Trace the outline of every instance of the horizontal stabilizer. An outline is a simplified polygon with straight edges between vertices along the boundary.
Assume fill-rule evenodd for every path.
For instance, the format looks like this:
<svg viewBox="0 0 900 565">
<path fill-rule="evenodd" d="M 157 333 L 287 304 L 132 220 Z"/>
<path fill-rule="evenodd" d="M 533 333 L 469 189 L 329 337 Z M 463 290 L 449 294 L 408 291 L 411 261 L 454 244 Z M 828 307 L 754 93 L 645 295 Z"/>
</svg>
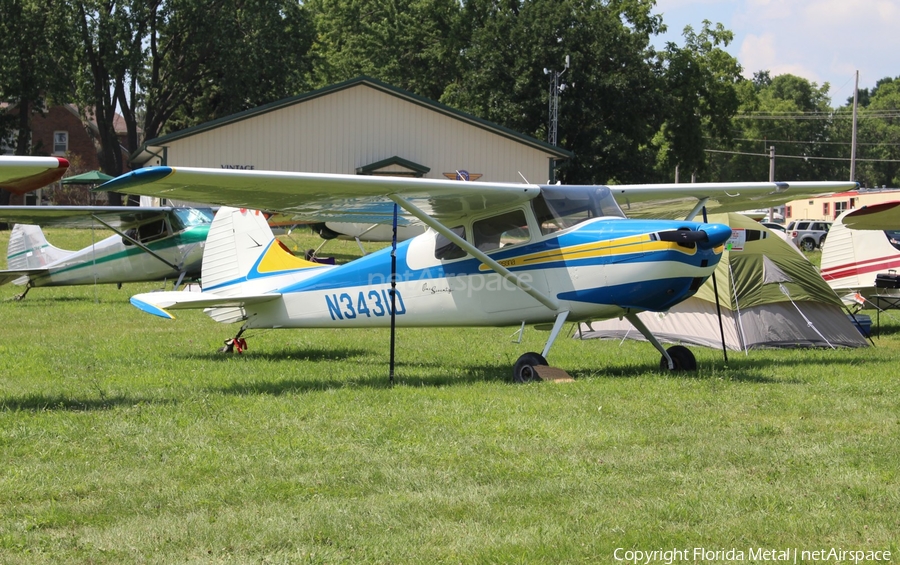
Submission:
<svg viewBox="0 0 900 565">
<path fill-rule="evenodd" d="M 145 312 L 161 317 L 170 319 L 175 318 L 167 310 L 197 309 L 229 307 L 243 307 L 247 305 L 262 303 L 280 298 L 281 294 L 277 293 L 231 296 L 220 296 L 210 293 L 203 293 L 180 291 L 166 291 L 140 294 L 131 297 L 130 301 L 132 305 Z"/>
<path fill-rule="evenodd" d="M 27 276 L 28 277 L 35 277 L 49 273 L 49 269 L 38 268 L 36 269 L 24 269 L 6 270 L 0 271 L 0 286 L 4 285 L 19 278 Z"/>
</svg>

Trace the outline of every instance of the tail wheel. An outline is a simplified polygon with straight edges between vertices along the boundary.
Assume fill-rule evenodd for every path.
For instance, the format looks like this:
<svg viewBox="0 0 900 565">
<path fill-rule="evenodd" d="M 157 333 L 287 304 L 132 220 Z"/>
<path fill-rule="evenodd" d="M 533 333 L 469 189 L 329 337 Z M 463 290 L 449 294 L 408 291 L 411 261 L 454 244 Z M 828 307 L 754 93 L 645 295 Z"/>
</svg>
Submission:
<svg viewBox="0 0 900 565">
<path fill-rule="evenodd" d="M 534 367 L 540 365 L 547 365 L 546 359 L 540 354 L 532 352 L 528 352 L 519 357 L 513 368 L 513 380 L 517 383 L 526 383 L 540 380 L 537 374 L 534 370 Z"/>
<path fill-rule="evenodd" d="M 673 362 L 673 371 L 695 371 L 697 367 L 695 356 L 688 348 L 680 345 L 670 347 L 666 350 Z M 665 371 L 670 369 L 668 367 L 668 362 L 665 356 L 662 356 L 660 364 L 660 369 Z"/>
</svg>

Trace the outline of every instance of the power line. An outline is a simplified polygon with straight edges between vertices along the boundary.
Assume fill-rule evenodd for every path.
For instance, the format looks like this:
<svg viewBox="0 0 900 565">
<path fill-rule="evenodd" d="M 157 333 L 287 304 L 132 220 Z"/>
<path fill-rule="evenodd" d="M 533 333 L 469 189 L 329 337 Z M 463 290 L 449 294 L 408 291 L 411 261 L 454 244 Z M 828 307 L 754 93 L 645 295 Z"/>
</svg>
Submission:
<svg viewBox="0 0 900 565">
<path fill-rule="evenodd" d="M 830 141 L 796 140 L 763 139 L 761 138 L 728 138 L 732 141 L 744 141 L 764 143 L 812 144 L 817 145 L 850 145 L 850 142 Z M 860 142 L 856 145 L 877 146 L 900 146 L 900 143 L 890 142 L 892 143 L 866 142 Z M 720 138 L 705 137 L 705 139 L 718 140 L 722 138 Z"/>
<path fill-rule="evenodd" d="M 733 116 L 734 119 L 747 120 L 821 120 L 852 119 L 852 114 L 841 112 L 799 112 L 788 113 L 766 112 L 759 113 L 739 114 Z M 865 118 L 886 119 L 900 118 L 900 111 L 873 111 L 871 112 L 865 112 L 861 117 Z"/>
<path fill-rule="evenodd" d="M 851 158 L 806 156 L 778 154 L 775 158 L 799 159 L 810 160 L 851 161 Z M 770 158 L 769 153 L 755 153 L 706 149 L 704 151 L 708 153 L 713 153 L 734 155 L 757 156 Z M 900 163 L 900 159 L 873 159 L 857 158 L 856 161 L 890 163 Z"/>
</svg>

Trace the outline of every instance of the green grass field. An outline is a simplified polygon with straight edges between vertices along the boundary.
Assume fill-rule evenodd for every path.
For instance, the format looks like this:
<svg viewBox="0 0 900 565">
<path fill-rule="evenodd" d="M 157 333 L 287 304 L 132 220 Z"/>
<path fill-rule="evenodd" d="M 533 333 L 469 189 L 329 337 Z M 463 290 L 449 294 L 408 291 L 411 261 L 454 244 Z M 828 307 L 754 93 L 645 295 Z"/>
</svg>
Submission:
<svg viewBox="0 0 900 565">
<path fill-rule="evenodd" d="M 397 338 L 397 385 L 388 386 L 388 330 L 286 330 L 249 333 L 249 352 L 225 357 L 214 352 L 237 328 L 215 323 L 200 312 L 185 312 L 172 322 L 148 316 L 127 304 L 130 295 L 161 287 L 160 282 L 137 285 L 33 289 L 21 303 L 11 300 L 21 287 L 0 286 L 0 563 L 618 563 L 630 551 L 690 549 L 682 563 L 728 563 L 727 550 L 742 551 L 746 562 L 776 562 L 750 550 L 797 550 L 797 563 L 854 562 L 850 559 L 804 559 L 803 551 L 890 551 L 892 562 L 900 558 L 900 316 L 883 314 L 875 347 L 858 350 L 762 351 L 730 355 L 726 366 L 719 351 L 694 348 L 701 369 L 695 373 L 659 373 L 659 355 L 646 343 L 559 339 L 549 359 L 575 376 L 575 383 L 515 385 L 510 382 L 511 365 L 523 351 L 541 350 L 548 334 L 527 328 L 522 344 L 512 343 L 514 329 L 400 329 Z M 50 241 L 72 249 L 90 242 L 90 232 L 50 230 Z M 355 254 L 355 243 L 337 248 L 342 257 Z M 0 249 L 5 249 L 9 232 L 0 232 Z"/>
</svg>

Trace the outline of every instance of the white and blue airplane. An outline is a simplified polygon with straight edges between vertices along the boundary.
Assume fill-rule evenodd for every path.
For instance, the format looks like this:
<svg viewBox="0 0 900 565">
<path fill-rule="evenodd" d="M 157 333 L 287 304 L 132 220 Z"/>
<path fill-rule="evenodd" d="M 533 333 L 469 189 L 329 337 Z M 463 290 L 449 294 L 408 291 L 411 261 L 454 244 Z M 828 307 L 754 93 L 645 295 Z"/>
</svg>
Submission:
<svg viewBox="0 0 900 565">
<path fill-rule="evenodd" d="M 68 162 L 65 158 L 28 156 L 0 156 L 0 189 L 19 195 L 35 190 L 59 180 L 66 172 L 69 166 Z"/>
<path fill-rule="evenodd" d="M 670 210 L 680 210 L 689 196 L 689 219 L 713 203 L 718 210 L 744 210 L 816 193 L 844 190 L 856 183 L 733 183 L 697 185 L 572 186 L 473 182 L 347 175 L 169 167 L 134 170 L 97 189 L 222 205 L 213 222 L 202 261 L 202 292 L 166 291 L 135 295 L 130 303 L 146 312 L 169 319 L 179 309 L 204 309 L 215 321 L 243 323 L 234 338 L 227 341 L 225 351 L 244 348 L 243 331 L 255 328 L 338 328 L 385 326 L 544 326 L 552 329 L 542 352 L 523 353 L 512 370 L 515 382 L 539 379 L 552 345 L 565 323 L 624 316 L 643 332 L 662 355 L 660 366 L 672 370 L 694 370 L 697 364 L 691 351 L 679 345 L 666 349 L 648 332 L 636 314 L 644 310 L 663 311 L 692 295 L 712 273 L 733 230 L 725 225 L 688 220 L 626 219 L 616 197 L 633 210 L 653 213 L 661 199 L 670 199 Z M 326 266 L 297 258 L 275 239 L 260 209 L 289 215 L 300 221 L 368 223 L 420 223 L 430 228 L 423 234 L 340 266 Z"/>
<path fill-rule="evenodd" d="M 12 282 L 27 287 L 16 298 L 20 300 L 34 287 L 121 283 L 176 279 L 176 288 L 185 278 L 194 279 L 199 277 L 204 244 L 214 215 L 212 208 L 194 208 L 110 206 L 0 206 L 0 221 L 15 224 L 10 234 L 7 252 L 7 270 L 0 270 L 0 285 Z M 107 228 L 117 233 L 80 250 L 71 251 L 58 248 L 49 243 L 41 228 L 41 226 L 92 228 Z"/>
</svg>

